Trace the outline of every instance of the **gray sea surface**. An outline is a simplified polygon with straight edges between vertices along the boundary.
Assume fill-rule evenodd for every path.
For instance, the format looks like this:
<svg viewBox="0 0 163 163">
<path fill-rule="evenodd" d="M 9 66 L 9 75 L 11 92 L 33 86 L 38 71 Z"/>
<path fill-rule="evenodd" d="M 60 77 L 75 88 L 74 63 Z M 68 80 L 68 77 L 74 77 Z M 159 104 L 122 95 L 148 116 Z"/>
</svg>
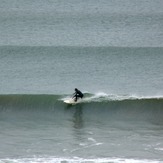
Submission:
<svg viewBox="0 0 163 163">
<path fill-rule="evenodd" d="M 66 0 L 36 0 L 0 0 L 0 163 L 39 163 L 44 162 L 48 163 L 91 162 L 124 163 L 128 162 L 137 163 L 163 163 L 163 83 L 163 0 L 123 0 L 90 0 L 84 1 Z M 71 97 L 75 87 L 80 89 L 84 94 L 82 102 L 75 105 L 68 105 L 64 103 L 64 100 Z"/>
</svg>

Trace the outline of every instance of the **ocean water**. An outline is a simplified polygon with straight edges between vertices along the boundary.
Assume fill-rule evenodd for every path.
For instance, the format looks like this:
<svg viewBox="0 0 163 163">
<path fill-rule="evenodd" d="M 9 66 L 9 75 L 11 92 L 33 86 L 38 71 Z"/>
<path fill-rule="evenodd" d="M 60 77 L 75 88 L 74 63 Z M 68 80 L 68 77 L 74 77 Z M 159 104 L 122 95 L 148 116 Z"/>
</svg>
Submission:
<svg viewBox="0 0 163 163">
<path fill-rule="evenodd" d="M 124 163 L 163 163 L 163 68 L 163 2 L 159 0 L 132 1 L 128 0 L 123 1 L 119 0 L 98 0 L 78 1 L 70 0 L 66 1 L 50 0 L 45 1 L 5 0 L 7 1 L 0 0 L 0 163 L 66 163 L 73 162 Z M 82 102 L 76 105 L 68 105 L 63 102 L 67 98 L 71 97 L 75 87 L 79 88 L 84 94 Z"/>
</svg>

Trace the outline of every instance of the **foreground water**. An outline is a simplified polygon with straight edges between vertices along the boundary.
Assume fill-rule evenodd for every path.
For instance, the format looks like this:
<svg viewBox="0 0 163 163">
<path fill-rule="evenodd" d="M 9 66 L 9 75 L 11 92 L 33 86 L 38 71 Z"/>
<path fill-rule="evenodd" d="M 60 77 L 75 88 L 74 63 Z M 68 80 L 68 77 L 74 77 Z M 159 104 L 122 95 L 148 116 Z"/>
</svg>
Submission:
<svg viewBox="0 0 163 163">
<path fill-rule="evenodd" d="M 0 95 L 0 128 L 1 132 L 0 137 L 1 150 L 0 152 L 1 162 L 85 162 L 162 162 L 163 138 L 162 139 L 163 129 L 163 108 L 162 110 L 163 102 L 162 98 L 152 98 L 122 97 L 110 96 L 102 94 L 85 94 L 85 98 L 82 103 L 73 106 L 64 104 L 62 100 L 68 96 L 66 95 Z"/>
</svg>

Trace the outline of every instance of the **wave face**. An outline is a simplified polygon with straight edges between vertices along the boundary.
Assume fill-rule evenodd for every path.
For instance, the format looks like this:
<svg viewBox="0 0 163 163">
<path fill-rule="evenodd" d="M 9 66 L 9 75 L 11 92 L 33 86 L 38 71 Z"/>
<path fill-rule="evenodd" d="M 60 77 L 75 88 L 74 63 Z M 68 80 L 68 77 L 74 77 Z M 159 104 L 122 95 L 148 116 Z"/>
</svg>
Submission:
<svg viewBox="0 0 163 163">
<path fill-rule="evenodd" d="M 83 99 L 80 104 L 74 105 L 68 105 L 63 102 L 66 99 L 70 97 L 67 95 L 0 95 L 0 109 L 2 112 L 6 110 L 18 111 L 29 110 L 34 112 L 43 110 L 49 112 L 51 109 L 56 111 L 57 112 L 63 111 L 64 108 L 81 108 L 84 110 L 86 110 L 92 114 L 99 114 L 95 116 L 99 116 L 100 111 L 103 115 L 105 111 L 110 117 L 110 113 L 117 113 L 115 115 L 120 118 L 122 116 L 126 116 L 123 118 L 130 118 L 128 119 L 135 118 L 137 119 L 142 118 L 149 117 L 153 119 L 155 118 L 156 121 L 162 121 L 163 109 L 163 96 L 144 97 L 121 95 L 110 95 L 103 93 L 99 93 L 95 94 L 85 93 L 85 97 Z"/>
</svg>

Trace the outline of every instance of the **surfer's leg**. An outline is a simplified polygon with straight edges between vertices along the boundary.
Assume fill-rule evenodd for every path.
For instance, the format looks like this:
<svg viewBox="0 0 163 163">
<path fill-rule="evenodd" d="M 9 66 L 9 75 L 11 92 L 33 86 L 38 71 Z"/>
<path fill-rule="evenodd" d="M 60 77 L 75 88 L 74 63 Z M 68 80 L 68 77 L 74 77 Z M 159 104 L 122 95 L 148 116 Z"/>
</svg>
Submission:
<svg viewBox="0 0 163 163">
<path fill-rule="evenodd" d="M 77 95 L 75 95 L 75 102 L 77 102 Z"/>
<path fill-rule="evenodd" d="M 76 95 L 75 103 L 76 101 L 77 103 L 78 98 L 82 98 L 81 97 L 80 95 Z"/>
</svg>

